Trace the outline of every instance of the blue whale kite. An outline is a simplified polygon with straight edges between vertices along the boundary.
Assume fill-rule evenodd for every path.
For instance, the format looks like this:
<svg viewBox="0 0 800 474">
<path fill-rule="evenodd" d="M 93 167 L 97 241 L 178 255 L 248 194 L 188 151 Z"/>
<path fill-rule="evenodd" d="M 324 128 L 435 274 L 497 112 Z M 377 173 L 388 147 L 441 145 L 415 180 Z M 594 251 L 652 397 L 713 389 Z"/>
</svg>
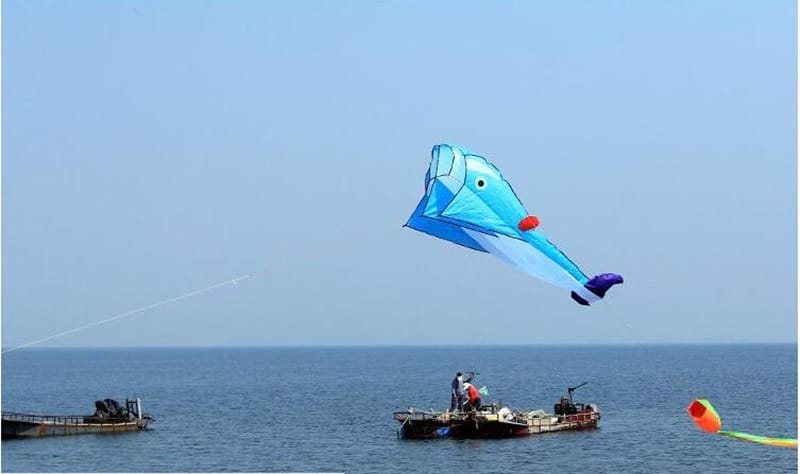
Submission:
<svg viewBox="0 0 800 474">
<path fill-rule="evenodd" d="M 562 252 L 535 228 L 540 224 L 537 216 L 529 215 L 509 184 L 495 166 L 484 158 L 456 145 L 441 144 L 433 147 L 431 163 L 425 178 L 425 194 L 409 219 L 406 226 L 421 232 L 479 251 L 489 253 L 512 265 L 544 281 L 571 291 L 572 298 L 582 305 L 588 305 L 603 298 L 610 287 L 623 281 L 622 276 L 610 273 L 600 274 L 590 279 Z"/>
</svg>

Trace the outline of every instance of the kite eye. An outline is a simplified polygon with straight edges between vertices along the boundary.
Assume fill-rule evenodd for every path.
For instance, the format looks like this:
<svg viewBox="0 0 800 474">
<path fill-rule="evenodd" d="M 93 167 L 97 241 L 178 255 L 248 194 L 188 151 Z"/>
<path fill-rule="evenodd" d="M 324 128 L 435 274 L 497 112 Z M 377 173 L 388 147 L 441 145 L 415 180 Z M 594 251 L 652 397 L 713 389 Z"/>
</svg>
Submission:
<svg viewBox="0 0 800 474">
<path fill-rule="evenodd" d="M 484 189 L 486 186 L 486 181 L 482 178 L 477 178 L 476 182 L 475 183 L 477 188 L 480 189 Z"/>
</svg>

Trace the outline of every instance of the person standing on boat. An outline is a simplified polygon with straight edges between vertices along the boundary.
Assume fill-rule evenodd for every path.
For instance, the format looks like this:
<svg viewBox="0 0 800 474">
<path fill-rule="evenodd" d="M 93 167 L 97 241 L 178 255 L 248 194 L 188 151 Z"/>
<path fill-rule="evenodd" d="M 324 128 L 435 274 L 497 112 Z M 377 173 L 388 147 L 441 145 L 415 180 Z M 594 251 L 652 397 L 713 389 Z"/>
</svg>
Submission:
<svg viewBox="0 0 800 474">
<path fill-rule="evenodd" d="M 457 407 L 460 412 L 463 408 L 463 404 L 466 396 L 464 384 L 461 372 L 457 372 L 455 377 L 451 382 L 451 398 L 450 411 L 455 411 Z"/>
<path fill-rule="evenodd" d="M 470 382 L 475 376 L 474 372 L 470 372 L 465 382 L 461 373 L 462 372 L 457 372 L 451 383 L 451 400 L 450 411 L 454 411 L 457 409 L 462 412 L 466 398 L 465 383 L 466 382 Z"/>
<path fill-rule="evenodd" d="M 467 411 L 480 409 L 481 405 L 481 401 L 480 394 L 477 388 L 473 385 L 469 383 L 464 383 L 465 388 L 467 396 L 467 401 L 465 405 L 465 410 Z"/>
</svg>

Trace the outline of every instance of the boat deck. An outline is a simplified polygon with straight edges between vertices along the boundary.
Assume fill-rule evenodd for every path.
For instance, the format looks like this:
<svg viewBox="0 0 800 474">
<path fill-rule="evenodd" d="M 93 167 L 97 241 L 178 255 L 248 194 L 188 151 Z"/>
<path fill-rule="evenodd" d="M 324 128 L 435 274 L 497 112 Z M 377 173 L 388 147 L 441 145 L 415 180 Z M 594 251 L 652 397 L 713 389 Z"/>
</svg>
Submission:
<svg viewBox="0 0 800 474">
<path fill-rule="evenodd" d="M 597 408 L 586 409 L 576 413 L 556 415 L 546 413 L 542 410 L 523 412 L 500 411 L 496 407 L 489 407 L 483 411 L 463 412 L 450 412 L 418 411 L 412 408 L 404 412 L 395 412 L 394 419 L 401 423 L 398 433 L 401 438 L 417 438 L 421 439 L 445 437 L 462 438 L 498 437 L 510 437 L 525 436 L 558 431 L 590 429 L 597 427 L 601 416 Z"/>
</svg>

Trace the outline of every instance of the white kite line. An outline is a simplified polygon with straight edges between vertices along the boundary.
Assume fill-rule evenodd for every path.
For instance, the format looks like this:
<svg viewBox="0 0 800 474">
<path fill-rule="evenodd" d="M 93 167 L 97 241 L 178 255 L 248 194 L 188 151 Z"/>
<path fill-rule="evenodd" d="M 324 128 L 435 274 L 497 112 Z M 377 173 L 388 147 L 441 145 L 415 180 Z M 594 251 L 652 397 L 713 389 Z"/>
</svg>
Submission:
<svg viewBox="0 0 800 474">
<path fill-rule="evenodd" d="M 135 309 L 120 313 L 108 318 L 90 323 L 55 334 L 2 351 L 3 354 L 48 341 L 62 336 L 80 331 L 87 328 L 97 326 L 140 313 L 165 305 L 210 291 L 217 288 L 229 285 L 234 285 L 242 281 L 251 277 L 251 275 L 244 275 L 239 277 L 221 282 L 171 298 L 152 304 Z"/>
</svg>

